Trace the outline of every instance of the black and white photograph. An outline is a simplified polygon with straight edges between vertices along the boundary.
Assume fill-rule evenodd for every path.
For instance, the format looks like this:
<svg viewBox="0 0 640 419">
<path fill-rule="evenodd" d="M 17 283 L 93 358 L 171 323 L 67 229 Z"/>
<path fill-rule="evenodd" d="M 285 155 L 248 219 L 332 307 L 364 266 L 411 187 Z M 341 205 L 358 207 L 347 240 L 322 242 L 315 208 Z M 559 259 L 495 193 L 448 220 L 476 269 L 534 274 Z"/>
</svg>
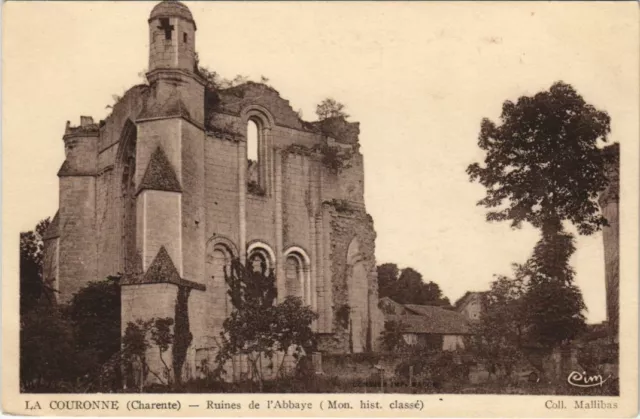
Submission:
<svg viewBox="0 0 640 419">
<path fill-rule="evenodd" d="M 473 396 L 493 396 L 516 404 L 519 396 L 539 396 L 520 403 L 520 415 L 615 416 L 637 414 L 639 77 L 640 68 L 638 7 L 632 2 L 421 2 L 13 1 L 3 3 L 3 343 L 4 389 L 11 388 L 16 400 L 3 399 L 4 410 L 32 415 L 102 415 L 110 402 L 124 396 L 112 416 L 147 410 L 149 415 L 237 415 L 240 409 L 267 409 L 265 414 L 397 416 L 466 415 L 473 411 Z M 491 410 L 484 404 L 485 415 L 509 415 L 506 404 Z"/>
</svg>

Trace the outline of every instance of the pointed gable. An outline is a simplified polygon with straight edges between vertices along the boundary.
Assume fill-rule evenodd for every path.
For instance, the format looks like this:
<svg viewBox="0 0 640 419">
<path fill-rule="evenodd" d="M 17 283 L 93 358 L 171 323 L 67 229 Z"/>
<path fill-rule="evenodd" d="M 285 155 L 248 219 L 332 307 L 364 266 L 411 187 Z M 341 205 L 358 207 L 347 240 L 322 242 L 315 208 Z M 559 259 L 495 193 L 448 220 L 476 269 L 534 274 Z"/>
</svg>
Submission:
<svg viewBox="0 0 640 419">
<path fill-rule="evenodd" d="M 182 192 L 181 186 L 176 175 L 175 171 L 161 147 L 157 147 L 151 156 L 146 170 L 138 190 L 138 194 L 143 190 L 151 190 L 177 192 Z"/>
<path fill-rule="evenodd" d="M 160 249 L 145 273 L 141 275 L 129 276 L 122 281 L 122 285 L 157 284 L 164 283 L 168 283 L 180 286 L 185 286 L 203 291 L 207 288 L 204 285 L 181 278 L 172 260 L 165 247 L 161 245 Z"/>
</svg>

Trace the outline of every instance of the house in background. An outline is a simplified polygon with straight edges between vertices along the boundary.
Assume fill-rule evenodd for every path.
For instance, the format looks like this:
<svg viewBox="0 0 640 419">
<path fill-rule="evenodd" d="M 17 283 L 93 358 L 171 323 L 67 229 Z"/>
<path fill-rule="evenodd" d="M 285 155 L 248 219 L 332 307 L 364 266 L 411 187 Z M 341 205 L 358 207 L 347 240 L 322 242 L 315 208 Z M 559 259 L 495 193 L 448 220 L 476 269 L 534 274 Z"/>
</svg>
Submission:
<svg viewBox="0 0 640 419">
<path fill-rule="evenodd" d="M 383 313 L 385 322 L 397 322 L 401 327 L 404 341 L 409 345 L 418 345 L 433 349 L 440 348 L 444 351 L 451 351 L 465 348 L 465 338 L 471 334 L 471 330 L 468 320 L 458 312 L 436 306 L 407 304 L 401 304 L 387 297 L 379 299 L 379 307 Z"/>
<path fill-rule="evenodd" d="M 488 293 L 487 291 L 481 292 L 474 292 L 468 291 L 459 299 L 454 303 L 454 309 L 465 317 L 468 321 L 475 322 L 480 320 L 484 305 L 484 301 Z"/>
</svg>

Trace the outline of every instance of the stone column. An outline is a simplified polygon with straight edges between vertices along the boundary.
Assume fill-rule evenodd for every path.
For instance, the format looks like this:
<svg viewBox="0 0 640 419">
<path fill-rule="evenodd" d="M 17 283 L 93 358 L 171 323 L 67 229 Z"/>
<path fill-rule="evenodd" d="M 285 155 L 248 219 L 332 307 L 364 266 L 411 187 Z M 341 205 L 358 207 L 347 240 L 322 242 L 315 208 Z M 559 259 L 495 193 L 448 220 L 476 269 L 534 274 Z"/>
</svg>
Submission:
<svg viewBox="0 0 640 419">
<path fill-rule="evenodd" d="M 274 187 L 275 217 L 275 223 L 276 241 L 275 248 L 276 256 L 275 267 L 278 295 L 278 302 L 281 302 L 286 294 L 286 285 L 284 275 L 283 262 L 283 224 L 282 179 L 282 159 L 281 150 L 276 149 L 274 152 L 274 157 L 275 183 Z"/>
<path fill-rule="evenodd" d="M 239 241 L 239 256 L 242 263 L 244 264 L 246 260 L 246 204 L 247 184 L 246 180 L 247 164 L 247 151 L 246 149 L 247 145 L 246 141 L 240 141 L 238 144 L 238 157 L 239 161 L 238 186 L 239 195 L 238 200 L 239 205 L 238 209 Z"/>
<path fill-rule="evenodd" d="M 324 302 L 325 332 L 332 333 L 333 311 L 332 284 L 331 254 L 330 235 L 331 224 L 330 226 L 330 213 L 323 211 L 322 220 L 322 225 L 323 235 L 322 240 L 323 250 L 323 254 L 324 294 Z"/>
<path fill-rule="evenodd" d="M 603 228 L 603 237 L 605 272 L 606 298 L 607 312 L 607 319 L 611 337 L 616 342 L 619 337 L 619 264 L 619 167 L 617 162 L 608 167 L 607 176 L 609 180 L 609 184 L 605 190 L 600 194 L 599 202 L 603 215 L 607 220 L 609 225 Z M 619 153 L 611 146 L 605 150 L 611 153 Z"/>
<path fill-rule="evenodd" d="M 319 214 L 314 219 L 316 226 L 315 246 L 316 248 L 315 258 L 314 262 L 316 266 L 316 278 L 314 281 L 315 309 L 319 315 L 318 324 L 318 329 L 320 332 L 324 332 L 326 328 L 325 324 L 324 309 L 325 305 L 324 296 L 325 291 L 324 278 L 324 270 L 323 265 L 324 253 L 322 221 L 322 212 L 321 208 Z"/>
<path fill-rule="evenodd" d="M 269 188 L 268 181 L 268 157 L 268 148 L 269 136 L 270 132 L 269 128 L 263 127 L 259 136 L 260 141 L 258 147 L 259 145 L 259 183 L 260 187 L 264 189 L 266 194 Z"/>
</svg>

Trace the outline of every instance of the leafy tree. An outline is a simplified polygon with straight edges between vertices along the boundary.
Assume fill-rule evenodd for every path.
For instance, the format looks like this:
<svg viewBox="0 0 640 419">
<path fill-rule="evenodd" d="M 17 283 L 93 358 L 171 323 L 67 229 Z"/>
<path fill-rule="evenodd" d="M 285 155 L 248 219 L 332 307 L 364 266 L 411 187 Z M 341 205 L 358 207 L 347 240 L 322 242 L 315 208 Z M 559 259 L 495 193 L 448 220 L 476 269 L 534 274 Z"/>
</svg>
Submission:
<svg viewBox="0 0 640 419">
<path fill-rule="evenodd" d="M 528 308 L 529 332 L 529 339 L 540 344 L 544 347 L 551 348 L 567 343 L 574 339 L 586 330 L 585 317 L 583 313 L 586 309 L 580 289 L 574 285 L 563 284 L 557 281 L 550 281 L 545 283 L 538 284 L 532 282 L 525 297 L 524 302 Z"/>
<path fill-rule="evenodd" d="M 142 390 L 145 378 L 147 373 L 151 373 L 163 384 L 171 384 L 171 369 L 165 361 L 163 355 L 174 341 L 174 335 L 172 329 L 174 322 L 173 318 L 167 317 L 165 318 L 154 318 L 146 320 L 139 319 L 135 322 L 128 322 L 122 342 L 121 357 L 127 370 L 127 379 L 129 384 Z M 165 369 L 162 374 L 152 370 L 147 363 L 147 354 L 151 347 L 152 342 L 158 350 L 160 359 L 163 364 Z"/>
<path fill-rule="evenodd" d="M 523 297 L 526 293 L 527 273 L 526 267 L 519 265 L 514 265 L 515 277 L 512 279 L 505 276 L 500 276 L 491 284 L 491 288 L 483 303 L 484 309 L 481 314 L 480 322 L 472 327 L 476 328 L 472 343 L 475 353 L 487 364 L 489 372 L 494 373 L 498 365 L 503 365 L 508 375 L 523 355 L 524 335 L 527 329 L 526 312 L 526 307 Z"/>
<path fill-rule="evenodd" d="M 600 214 L 597 201 L 598 193 L 607 186 L 605 167 L 608 157 L 598 146 L 598 141 L 606 141 L 610 130 L 610 117 L 606 112 L 598 110 L 588 103 L 569 85 L 562 82 L 557 82 L 547 91 L 541 92 L 531 97 L 520 97 L 516 103 L 507 100 L 503 105 L 500 126 L 485 118 L 482 122 L 478 146 L 487 153 L 484 166 L 474 162 L 466 169 L 471 179 L 480 183 L 487 189 L 487 196 L 478 203 L 490 209 L 487 215 L 487 221 L 511 221 L 512 226 L 517 227 L 523 222 L 529 222 L 535 227 L 551 233 L 561 228 L 561 221 L 568 220 L 576 226 L 581 234 L 591 234 L 607 224 L 605 218 Z"/>
<path fill-rule="evenodd" d="M 397 265 L 392 263 L 384 263 L 384 264 L 377 266 L 378 290 L 379 297 L 389 296 L 391 294 L 393 287 L 397 280 L 399 276 L 400 272 Z"/>
<path fill-rule="evenodd" d="M 165 368 L 164 374 L 168 382 L 170 382 L 171 373 L 171 369 L 164 359 L 163 355 L 173 343 L 174 338 L 172 328 L 174 322 L 173 318 L 168 317 L 166 318 L 162 318 L 154 319 L 153 327 L 151 329 L 151 339 L 159 351 L 159 357 Z"/>
<path fill-rule="evenodd" d="M 499 126 L 486 118 L 482 122 L 478 145 L 486 154 L 484 166 L 474 162 L 466 169 L 472 181 L 477 181 L 486 188 L 487 196 L 477 203 L 489 209 L 487 221 L 510 221 L 512 227 L 520 227 L 524 221 L 541 230 L 541 238 L 535 247 L 531 259 L 525 264 L 530 278 L 524 299 L 528 308 L 527 319 L 529 335 L 545 346 L 555 346 L 566 342 L 576 335 L 572 330 L 584 328 L 584 304 L 580 291 L 572 284 L 574 273 L 569 264 L 569 258 L 574 251 L 573 236 L 564 230 L 564 223 L 572 223 L 581 235 L 593 234 L 608 223 L 601 214 L 597 202 L 598 194 L 607 186 L 606 168 L 613 158 L 598 147 L 600 141 L 606 142 L 610 129 L 610 115 L 586 103 L 570 84 L 555 82 L 550 89 L 530 97 L 520 97 L 516 103 L 509 101 L 504 102 Z"/>
<path fill-rule="evenodd" d="M 37 306 L 21 315 L 20 342 L 20 387 L 26 391 L 61 391 L 60 383 L 73 381 L 78 374 L 72 325 L 67 321 L 55 307 L 44 305 Z"/>
<path fill-rule="evenodd" d="M 50 219 L 46 218 L 38 223 L 34 230 L 20 233 L 20 311 L 22 315 L 37 305 L 41 303 L 41 299 L 46 296 L 51 300 L 53 288 L 45 281 L 43 274 L 43 269 L 44 247 L 43 237 L 50 224 Z"/>
<path fill-rule="evenodd" d="M 298 297 L 287 296 L 282 303 L 276 304 L 277 291 L 273 271 L 267 273 L 263 263 L 262 270 L 248 269 L 237 259 L 232 262 L 229 272 L 225 268 L 225 279 L 230 288 L 228 292 L 234 309 L 223 325 L 223 330 L 220 335 L 222 344 L 216 358 L 217 365 L 216 374 L 222 374 L 227 361 L 235 355 L 241 354 L 247 356 L 250 363 L 252 379 L 257 380 L 262 390 L 263 378 L 261 361 L 265 357 L 271 359 L 278 352 L 293 352 L 294 357 L 298 358 L 311 350 L 315 344 L 314 335 L 309 325 L 318 317 L 308 306 L 304 306 Z M 284 372 L 282 363 L 278 369 L 278 373 Z"/>
<path fill-rule="evenodd" d="M 67 314 L 74 327 L 74 337 L 79 350 L 93 354 L 94 361 L 85 366 L 90 370 L 97 368 L 120 350 L 121 320 L 121 308 L 120 289 L 117 278 L 100 281 L 90 282 L 75 294 L 69 304 Z"/>
<path fill-rule="evenodd" d="M 402 349 L 406 349 L 403 337 L 403 333 L 406 328 L 406 325 L 399 321 L 392 320 L 384 321 L 384 329 L 380 337 L 380 340 L 384 349 L 390 352 L 397 351 Z"/>
<path fill-rule="evenodd" d="M 320 121 L 330 118 L 337 117 L 341 117 L 345 119 L 349 118 L 349 115 L 345 112 L 346 106 L 332 98 L 325 98 L 321 103 L 317 105 L 316 109 L 316 113 Z"/>
<path fill-rule="evenodd" d="M 451 306 L 448 298 L 444 296 L 439 286 L 433 282 L 425 282 L 421 274 L 412 268 L 408 267 L 400 271 L 395 264 L 387 263 L 377 267 L 378 273 L 379 298 L 388 297 L 401 304 L 409 304 Z"/>
<path fill-rule="evenodd" d="M 122 341 L 122 353 L 123 365 L 126 371 L 125 375 L 127 387 L 137 388 L 142 391 L 145 377 L 150 370 L 146 361 L 146 353 L 150 346 L 147 337 L 150 329 L 153 323 L 153 320 L 144 321 L 139 319 L 135 322 L 128 322 Z"/>
</svg>

